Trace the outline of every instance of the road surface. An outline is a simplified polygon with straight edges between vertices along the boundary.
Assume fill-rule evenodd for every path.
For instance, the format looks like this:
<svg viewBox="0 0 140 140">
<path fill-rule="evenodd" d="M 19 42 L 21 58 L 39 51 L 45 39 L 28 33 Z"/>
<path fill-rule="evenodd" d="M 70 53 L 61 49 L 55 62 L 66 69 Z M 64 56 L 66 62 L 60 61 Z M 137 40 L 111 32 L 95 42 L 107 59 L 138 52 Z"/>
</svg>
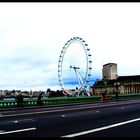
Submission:
<svg viewBox="0 0 140 140">
<path fill-rule="evenodd" d="M 67 137 L 140 137 L 140 99 L 122 101 L 104 102 L 93 103 L 81 104 L 75 104 L 58 106 L 44 107 L 31 108 L 25 109 L 22 108 L 10 110 L 0 111 L 0 137 L 58 137 L 62 138 Z"/>
</svg>

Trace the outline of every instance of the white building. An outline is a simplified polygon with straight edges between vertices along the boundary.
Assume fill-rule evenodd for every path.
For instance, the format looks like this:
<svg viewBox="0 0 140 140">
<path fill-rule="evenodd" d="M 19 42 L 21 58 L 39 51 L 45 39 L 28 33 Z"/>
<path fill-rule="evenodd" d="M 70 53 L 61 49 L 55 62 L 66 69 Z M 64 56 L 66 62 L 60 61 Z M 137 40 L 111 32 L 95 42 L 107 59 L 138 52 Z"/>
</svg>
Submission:
<svg viewBox="0 0 140 140">
<path fill-rule="evenodd" d="M 103 76 L 103 80 L 104 78 L 108 80 L 112 80 L 117 79 L 118 75 L 117 70 L 117 64 L 115 63 L 108 63 L 104 65 L 103 64 L 102 72 Z"/>
</svg>

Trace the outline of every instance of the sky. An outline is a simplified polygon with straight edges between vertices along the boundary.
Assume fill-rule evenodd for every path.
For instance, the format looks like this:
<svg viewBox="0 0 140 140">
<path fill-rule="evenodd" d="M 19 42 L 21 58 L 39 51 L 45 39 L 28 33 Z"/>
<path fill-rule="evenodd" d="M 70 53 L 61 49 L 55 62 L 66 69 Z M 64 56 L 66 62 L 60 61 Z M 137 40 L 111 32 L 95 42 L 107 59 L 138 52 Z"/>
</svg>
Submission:
<svg viewBox="0 0 140 140">
<path fill-rule="evenodd" d="M 102 79 L 102 68 L 105 63 L 117 63 L 118 73 L 119 76 L 134 75 L 140 75 L 140 34 L 140 3 L 129 3 L 100 2 L 82 3 L 63 2 L 65 3 L 49 2 L 34 2 L 30 3 L 14 2 L 2 2 L 0 5 L 0 73 L 0 89 L 4 89 L 11 90 L 15 89 L 20 90 L 47 90 L 48 87 L 53 90 L 60 89 L 58 78 L 58 62 L 60 53 L 63 47 L 68 40 L 73 37 L 81 37 L 86 41 L 90 50 L 92 62 L 91 81 L 93 85 L 96 79 Z M 70 46 L 65 55 L 69 55 L 72 57 L 65 57 L 65 62 L 71 61 L 71 58 L 75 58 L 83 56 L 80 60 L 78 65 L 84 65 L 85 58 L 82 54 L 82 49 L 78 51 L 78 47 Z M 71 78 L 70 73 L 68 78 Z"/>
</svg>

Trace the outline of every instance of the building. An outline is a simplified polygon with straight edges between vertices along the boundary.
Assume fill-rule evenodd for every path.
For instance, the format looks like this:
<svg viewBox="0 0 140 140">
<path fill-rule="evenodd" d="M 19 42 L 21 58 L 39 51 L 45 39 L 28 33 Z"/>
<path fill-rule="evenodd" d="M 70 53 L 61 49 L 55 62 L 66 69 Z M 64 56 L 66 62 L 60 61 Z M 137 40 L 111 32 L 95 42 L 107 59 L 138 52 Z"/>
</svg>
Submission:
<svg viewBox="0 0 140 140">
<path fill-rule="evenodd" d="M 109 63 L 105 65 L 103 65 L 103 79 L 101 80 L 95 80 L 97 81 L 93 84 L 92 88 L 94 96 L 95 95 L 99 95 L 105 92 L 108 94 L 113 94 L 117 92 L 120 94 L 131 94 L 140 93 L 140 75 L 123 76 L 118 76 L 117 73 L 117 64 L 113 63 Z"/>
<path fill-rule="evenodd" d="M 102 70 L 103 78 L 110 80 L 115 79 L 116 79 L 118 75 L 117 70 L 117 64 L 115 63 L 108 63 L 104 65 L 103 66 Z"/>
</svg>

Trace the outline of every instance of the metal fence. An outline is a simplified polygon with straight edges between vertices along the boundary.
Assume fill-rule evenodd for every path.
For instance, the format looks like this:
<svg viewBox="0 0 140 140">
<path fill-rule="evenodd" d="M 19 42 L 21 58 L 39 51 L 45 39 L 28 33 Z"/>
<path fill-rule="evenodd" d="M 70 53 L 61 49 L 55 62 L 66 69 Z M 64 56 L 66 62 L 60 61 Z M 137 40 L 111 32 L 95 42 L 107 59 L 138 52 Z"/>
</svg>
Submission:
<svg viewBox="0 0 140 140">
<path fill-rule="evenodd" d="M 58 97 L 46 98 L 42 98 L 42 105 L 46 106 L 49 105 L 66 104 L 77 103 L 92 102 L 94 103 L 102 100 L 102 96 L 80 96 L 78 97 Z M 16 100 L 12 99 L 14 100 L 0 100 L 0 109 L 5 108 L 15 108 L 17 107 L 17 103 Z M 23 106 L 26 107 L 37 106 L 37 98 L 35 99 L 24 99 L 23 102 Z M 118 99 L 125 99 L 136 98 L 140 98 L 140 93 L 136 94 L 119 94 Z M 105 101 L 110 100 L 114 100 L 116 99 L 115 95 L 110 95 L 108 96 L 107 94 Z"/>
</svg>

